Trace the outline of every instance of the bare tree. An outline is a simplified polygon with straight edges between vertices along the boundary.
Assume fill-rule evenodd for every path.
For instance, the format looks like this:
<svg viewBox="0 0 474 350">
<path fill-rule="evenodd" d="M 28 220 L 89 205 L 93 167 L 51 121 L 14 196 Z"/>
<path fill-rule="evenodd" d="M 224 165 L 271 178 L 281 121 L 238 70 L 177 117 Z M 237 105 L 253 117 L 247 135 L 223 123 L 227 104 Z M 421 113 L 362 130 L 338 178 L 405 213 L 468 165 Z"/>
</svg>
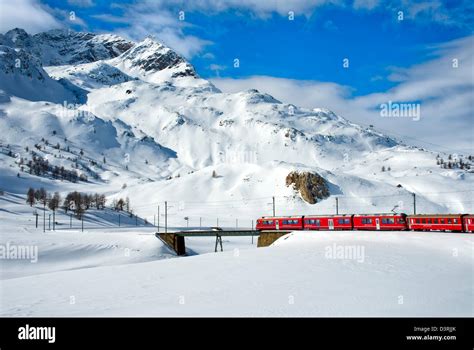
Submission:
<svg viewBox="0 0 474 350">
<path fill-rule="evenodd" d="M 34 189 L 30 187 L 28 190 L 27 194 L 27 198 L 26 201 L 30 206 L 31 208 L 35 203 L 36 202 L 35 195 L 35 191 Z"/>
</svg>

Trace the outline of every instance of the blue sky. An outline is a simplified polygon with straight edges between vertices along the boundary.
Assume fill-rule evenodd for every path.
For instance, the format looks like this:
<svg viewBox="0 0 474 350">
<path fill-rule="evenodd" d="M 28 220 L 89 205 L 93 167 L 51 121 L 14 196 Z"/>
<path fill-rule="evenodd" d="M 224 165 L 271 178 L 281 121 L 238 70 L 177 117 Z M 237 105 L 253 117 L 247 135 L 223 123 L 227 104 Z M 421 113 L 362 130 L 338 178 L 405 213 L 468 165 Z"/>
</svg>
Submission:
<svg viewBox="0 0 474 350">
<path fill-rule="evenodd" d="M 392 87 L 394 83 L 386 79 L 392 67 L 404 67 L 425 61 L 430 57 L 429 45 L 448 41 L 468 35 L 472 30 L 472 23 L 464 15 L 452 19 L 448 26 L 443 20 L 431 21 L 427 13 L 410 18 L 409 9 L 402 6 L 390 8 L 383 5 L 370 10 L 364 8 L 356 9 L 350 5 L 341 6 L 329 4 L 302 9 L 288 1 L 287 11 L 270 11 L 258 14 L 251 6 L 230 6 L 220 11 L 213 11 L 210 1 L 208 8 L 172 1 L 149 1 L 152 10 L 174 18 L 170 26 L 180 27 L 182 37 L 197 37 L 206 42 L 196 51 L 180 50 L 195 66 L 200 74 L 207 78 L 216 76 L 236 78 L 257 75 L 296 79 L 330 81 L 354 87 L 354 96 Z M 144 4 L 139 1 L 120 1 L 118 6 L 112 2 L 99 0 L 44 0 L 45 5 L 68 12 L 72 10 L 83 21 L 78 24 L 68 21 L 72 27 L 94 31 L 119 32 L 139 41 L 146 34 L 139 29 L 135 31 L 131 22 L 120 23 L 110 17 L 126 18 L 131 7 Z M 151 25 L 148 30 L 160 40 L 161 25 Z M 467 11 L 467 3 L 450 1 L 445 5 L 454 4 Z M 350 69 L 344 69 L 341 62 L 348 57 Z M 235 58 L 239 58 L 240 64 L 238 70 L 232 66 Z M 180 10 L 184 12 L 184 22 L 179 22 Z M 404 20 L 399 20 L 398 10 L 404 12 Z M 294 20 L 288 18 L 291 10 L 294 14 Z M 168 45 L 173 46 L 173 40 L 169 40 Z"/>
<path fill-rule="evenodd" d="M 398 134 L 408 140 L 419 139 L 418 144 L 441 150 L 462 152 L 472 149 L 473 119 L 472 99 L 473 42 L 472 37 L 474 6 L 472 1 L 435 1 L 323 0 L 204 0 L 198 1 L 160 0 L 126 1 L 114 2 L 99 0 L 17 0 L 16 6 L 35 13 L 24 20 L 14 15 L 4 18 L 2 31 L 14 24 L 33 32 L 60 26 L 95 32 L 113 32 L 137 41 L 151 34 L 186 57 L 195 67 L 202 77 L 210 79 L 225 92 L 254 87 L 269 92 L 284 101 L 307 107 L 327 107 L 347 118 L 363 124 L 370 124 Z M 421 102 L 425 117 L 416 125 L 406 120 L 384 120 L 374 113 L 378 105 L 393 98 L 409 102 Z M 455 72 L 451 64 L 456 55 L 463 58 Z M 453 124 L 453 134 L 446 134 L 445 122 Z M 349 59 L 349 68 L 343 68 L 343 59 Z M 75 13 L 75 20 L 70 20 L 70 11 Z M 234 59 L 239 59 L 239 67 L 234 67 Z"/>
</svg>

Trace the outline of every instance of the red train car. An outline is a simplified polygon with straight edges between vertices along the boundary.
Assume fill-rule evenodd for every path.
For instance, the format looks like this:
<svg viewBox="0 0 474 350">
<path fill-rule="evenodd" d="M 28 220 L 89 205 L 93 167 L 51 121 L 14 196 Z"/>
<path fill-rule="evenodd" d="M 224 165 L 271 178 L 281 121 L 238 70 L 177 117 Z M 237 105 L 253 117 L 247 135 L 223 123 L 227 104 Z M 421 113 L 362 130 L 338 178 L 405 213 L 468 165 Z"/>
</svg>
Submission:
<svg viewBox="0 0 474 350">
<path fill-rule="evenodd" d="M 352 230 L 352 215 L 320 215 L 316 216 L 304 216 L 304 229 L 307 230 Z"/>
<path fill-rule="evenodd" d="M 258 230 L 303 230 L 303 216 L 289 216 L 287 217 L 264 217 L 257 219 L 257 223 L 256 228 Z"/>
<path fill-rule="evenodd" d="M 425 214 L 421 215 L 408 215 L 408 221 L 409 229 L 416 231 L 445 231 L 460 232 L 464 231 L 463 222 L 463 217 L 467 215 L 459 214 Z"/>
<path fill-rule="evenodd" d="M 464 232 L 474 232 L 474 215 L 467 215 L 463 216 L 463 222 Z"/>
<path fill-rule="evenodd" d="M 353 216 L 353 230 L 407 230 L 406 214 L 401 213 L 399 214 L 359 214 Z"/>
</svg>

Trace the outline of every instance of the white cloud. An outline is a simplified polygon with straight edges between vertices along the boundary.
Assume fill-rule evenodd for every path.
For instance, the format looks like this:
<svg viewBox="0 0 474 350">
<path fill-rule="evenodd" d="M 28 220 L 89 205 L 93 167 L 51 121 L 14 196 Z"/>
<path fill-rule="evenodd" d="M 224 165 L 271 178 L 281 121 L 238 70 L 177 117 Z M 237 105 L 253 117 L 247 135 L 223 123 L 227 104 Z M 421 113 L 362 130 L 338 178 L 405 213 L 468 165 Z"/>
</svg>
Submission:
<svg viewBox="0 0 474 350">
<path fill-rule="evenodd" d="M 68 4 L 69 4 L 73 6 L 82 7 L 90 7 L 95 6 L 95 3 L 91 0 L 67 0 Z"/>
<path fill-rule="evenodd" d="M 458 151 L 474 153 L 474 91 L 473 52 L 474 36 L 472 36 L 434 47 L 434 53 L 440 56 L 428 62 L 399 71 L 403 73 L 396 86 L 388 91 L 353 97 L 351 87 L 325 82 L 296 80 L 263 76 L 255 76 L 243 79 L 220 78 L 212 79 L 213 83 L 223 91 L 232 92 L 253 88 L 269 93 L 281 101 L 310 108 L 325 107 L 350 120 L 365 125 L 373 125 L 386 133 L 404 140 L 408 143 L 442 151 Z M 411 118 L 382 118 L 380 112 L 380 105 L 389 102 L 421 102 L 421 120 L 415 121 Z M 453 59 L 458 59 L 459 67 L 453 68 Z"/>
<path fill-rule="evenodd" d="M 54 28 L 58 28 L 62 26 L 60 22 L 49 13 L 45 7 L 35 0 L 17 0 L 13 1 L 9 0 L 0 0 L 0 32 L 5 32 L 16 27 L 25 29 L 28 33 L 35 33 Z"/>
<path fill-rule="evenodd" d="M 192 35 L 186 35 L 183 29 L 192 25 L 179 17 L 179 11 L 174 12 L 164 7 L 160 1 L 144 1 L 131 6 L 114 5 L 123 9 L 124 13 L 121 17 L 103 14 L 94 17 L 98 19 L 114 23 L 120 23 L 125 25 L 116 30 L 117 34 L 138 42 L 151 34 L 160 41 L 188 59 L 202 51 L 211 42 Z"/>
<path fill-rule="evenodd" d="M 461 0 L 454 3 L 449 1 L 435 0 L 428 1 L 420 0 L 319 0 L 211 0 L 190 1 L 184 2 L 182 0 L 154 0 L 153 3 L 159 3 L 161 7 L 180 7 L 186 11 L 200 11 L 207 14 L 213 14 L 230 10 L 235 10 L 248 11 L 260 18 L 268 18 L 273 14 L 277 14 L 283 16 L 287 16 L 289 11 L 293 11 L 296 16 L 301 15 L 306 17 L 310 17 L 316 12 L 318 8 L 325 5 L 329 5 L 357 10 L 364 10 L 368 11 L 377 10 L 383 10 L 395 14 L 401 9 L 404 13 L 405 20 L 420 20 L 435 21 L 442 24 L 461 26 L 470 25 L 473 19 L 472 15 L 474 8 L 472 1 L 468 0 Z"/>
</svg>

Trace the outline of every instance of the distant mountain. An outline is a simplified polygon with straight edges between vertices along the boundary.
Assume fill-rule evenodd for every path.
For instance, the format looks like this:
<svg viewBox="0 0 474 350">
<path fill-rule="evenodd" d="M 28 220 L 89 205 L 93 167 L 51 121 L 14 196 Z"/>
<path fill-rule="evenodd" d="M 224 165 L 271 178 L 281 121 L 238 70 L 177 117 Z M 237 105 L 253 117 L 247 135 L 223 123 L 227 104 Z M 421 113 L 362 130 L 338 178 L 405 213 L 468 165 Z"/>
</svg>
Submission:
<svg viewBox="0 0 474 350">
<path fill-rule="evenodd" d="M 0 36 L 0 126 L 3 132 L 0 142 L 15 150 L 17 158 L 0 158 L 0 166 L 6 173 L 19 169 L 18 157 L 30 158 L 32 148 L 37 157 L 46 157 L 49 163 L 67 167 L 88 175 L 89 183 L 78 185 L 88 187 L 97 185 L 110 196 L 129 195 L 133 200 L 145 203 L 163 199 L 182 201 L 250 200 L 256 197 L 280 196 L 287 199 L 281 211 L 333 211 L 332 196 L 337 195 L 353 198 L 345 204 L 351 212 L 379 210 L 388 211 L 410 201 L 412 193 L 473 185 L 472 174 L 460 169 L 443 169 L 437 165 L 436 154 L 405 145 L 371 128 L 364 128 L 324 108 L 307 109 L 284 103 L 265 93 L 253 89 L 236 93 L 223 93 L 211 83 L 199 76 L 192 65 L 174 51 L 152 38 L 134 43 L 114 35 L 73 32 L 57 30 L 31 35 L 20 29 L 14 29 Z M 330 197 L 314 205 L 305 203 L 299 194 L 285 184 L 286 176 L 293 171 L 304 171 L 317 174 L 325 179 Z M 433 211 L 463 210 L 464 194 L 449 197 L 417 198 L 428 210 Z M 242 206 L 233 210 L 262 214 L 268 209 Z M 51 182 L 60 189 L 64 184 Z M 28 166 L 23 165 L 23 171 L 28 173 Z M 367 199 L 371 194 L 379 197 Z"/>
<path fill-rule="evenodd" d="M 48 101 L 58 103 L 65 101 L 72 103 L 80 102 L 84 100 L 81 89 L 71 86 L 68 82 L 63 80 L 59 81 L 53 79 L 44 71 L 38 58 L 32 55 L 24 49 L 17 49 L 0 44 L 0 90 L 9 95 L 20 97 L 32 101 Z"/>
<path fill-rule="evenodd" d="M 67 30 L 57 29 L 33 35 L 29 35 L 23 29 L 15 28 L 0 36 L 0 44 L 16 48 L 20 48 L 39 58 L 43 66 L 51 66 L 88 63 L 117 57 L 132 47 L 133 43 L 118 36 L 109 34 L 97 34 L 78 32 Z"/>
</svg>

